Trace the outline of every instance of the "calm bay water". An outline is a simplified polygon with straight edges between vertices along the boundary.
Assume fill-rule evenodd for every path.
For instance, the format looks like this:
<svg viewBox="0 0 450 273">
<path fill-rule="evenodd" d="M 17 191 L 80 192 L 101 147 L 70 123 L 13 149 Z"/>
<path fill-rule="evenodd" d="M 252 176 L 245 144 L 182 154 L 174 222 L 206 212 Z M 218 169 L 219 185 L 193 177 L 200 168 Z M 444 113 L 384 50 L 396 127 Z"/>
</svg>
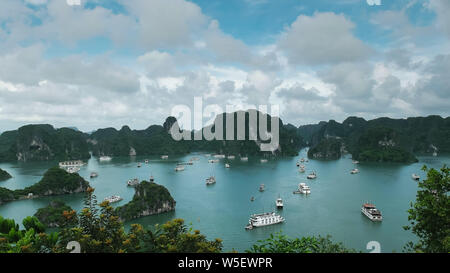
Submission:
<svg viewBox="0 0 450 273">
<path fill-rule="evenodd" d="M 403 246 L 409 241 L 417 239 L 408 231 L 404 231 L 402 227 L 407 224 L 407 212 L 410 202 L 414 201 L 418 187 L 416 182 L 411 179 L 411 173 L 417 173 L 424 179 L 425 173 L 420 170 L 423 165 L 440 169 L 445 164 L 450 165 L 450 156 L 428 157 L 419 157 L 419 162 L 414 164 L 367 163 L 356 166 L 361 172 L 352 176 L 349 171 L 355 167 L 349 157 L 334 161 L 321 161 L 311 160 L 306 164 L 306 172 L 302 174 L 298 172 L 295 164 L 298 159 L 307 155 L 303 149 L 298 157 L 286 158 L 260 163 L 259 158 L 252 158 L 247 162 L 242 162 L 238 159 L 232 160 L 222 159 L 220 163 L 208 164 L 208 158 L 200 154 L 194 154 L 162 160 L 156 157 L 149 157 L 150 162 L 137 169 L 137 162 L 143 162 L 145 158 L 114 158 L 111 162 L 103 163 L 93 157 L 79 172 L 94 188 L 99 201 L 109 195 L 119 195 L 125 199 L 114 206 L 118 206 L 132 200 L 134 189 L 126 186 L 126 181 L 131 178 L 148 179 L 153 174 L 156 183 L 166 186 L 177 202 L 176 211 L 160 215 L 150 216 L 133 221 L 149 227 L 176 218 L 182 218 L 195 229 L 198 229 L 210 239 L 219 238 L 223 239 L 225 251 L 233 250 L 243 251 L 259 240 L 267 238 L 269 234 L 281 231 L 288 236 L 297 237 L 312 235 L 333 235 L 333 240 L 342 242 L 347 246 L 366 252 L 366 244 L 370 241 L 380 241 L 382 252 L 401 251 Z M 83 193 L 65 196 L 51 197 L 11 202 L 0 206 L 0 215 L 21 222 L 26 216 L 33 215 L 38 208 L 46 206 L 53 199 L 61 199 L 77 211 L 83 207 Z M 0 168 L 9 172 L 13 178 L 5 182 L 0 182 L 0 186 L 12 189 L 20 189 L 38 182 L 47 169 L 58 162 L 32 163 L 0 164 Z M 275 200 L 279 195 L 284 199 L 285 208 L 278 212 L 286 218 L 286 223 L 245 231 L 244 227 L 252 213 L 275 210 Z M 366 201 L 371 201 L 383 212 L 383 223 L 374 223 L 361 214 L 360 207 Z M 175 172 L 174 168 L 177 162 L 185 162 L 196 155 L 201 159 L 181 172 Z M 293 194 L 299 182 L 306 182 L 311 188 L 311 194 L 307 196 Z M 211 186 L 205 186 L 205 179 L 214 174 L 218 182 Z M 306 179 L 306 175 L 313 170 L 317 172 L 318 178 L 312 181 Z M 92 171 L 99 172 L 99 177 L 90 180 L 89 175 Z M 260 184 L 266 184 L 266 191 L 262 193 L 258 191 Z M 230 170 L 224 167 L 225 161 L 231 165 Z M 250 202 L 251 196 L 255 196 L 255 202 Z"/>
</svg>

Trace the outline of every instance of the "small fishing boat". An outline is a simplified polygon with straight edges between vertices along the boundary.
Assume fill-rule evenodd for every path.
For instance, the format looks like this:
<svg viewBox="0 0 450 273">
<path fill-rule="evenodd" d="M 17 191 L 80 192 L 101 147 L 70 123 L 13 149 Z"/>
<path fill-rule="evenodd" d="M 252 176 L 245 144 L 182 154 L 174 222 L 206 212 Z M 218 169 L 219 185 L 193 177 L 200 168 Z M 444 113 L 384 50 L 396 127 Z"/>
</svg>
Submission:
<svg viewBox="0 0 450 273">
<path fill-rule="evenodd" d="M 295 193 L 293 194 L 310 194 L 310 187 L 305 184 L 307 183 L 300 183 L 298 186 L 298 190 L 293 192 Z"/>
<path fill-rule="evenodd" d="M 154 183 L 155 179 L 154 179 L 153 175 L 151 176 L 150 177 L 149 181 L 153 183 Z"/>
<path fill-rule="evenodd" d="M 356 169 L 351 170 L 350 174 L 351 172 L 351 174 L 355 174 L 359 173 L 359 170 L 355 168 Z"/>
<path fill-rule="evenodd" d="M 124 199 L 122 198 L 121 197 L 117 195 L 112 195 L 114 196 L 111 196 L 104 198 L 104 201 L 108 201 L 110 203 L 115 203 L 120 201 Z"/>
<path fill-rule="evenodd" d="M 149 162 L 148 158 L 147 160 L 146 158 L 144 162 L 146 163 L 144 164 L 146 164 L 150 163 Z"/>
<path fill-rule="evenodd" d="M 138 180 L 140 179 L 135 178 L 133 179 L 131 179 L 127 181 L 127 186 L 134 187 L 138 185 L 140 181 Z"/>
<path fill-rule="evenodd" d="M 161 159 L 166 160 L 170 157 L 167 155 L 163 155 L 162 154 Z"/>
<path fill-rule="evenodd" d="M 112 160 L 112 157 L 108 156 L 101 156 L 99 159 L 100 162 L 107 162 Z"/>
<path fill-rule="evenodd" d="M 226 158 L 231 160 L 235 159 L 235 156 L 234 155 L 230 155 Z"/>
<path fill-rule="evenodd" d="M 281 198 L 282 197 L 278 197 L 276 201 L 276 205 L 277 209 L 283 209 L 284 206 L 283 201 Z"/>
<path fill-rule="evenodd" d="M 255 199 L 252 195 L 252 197 L 251 196 L 250 200 L 252 203 Z"/>
<path fill-rule="evenodd" d="M 412 179 L 417 180 L 417 181 L 420 180 L 420 176 L 416 174 L 412 174 Z"/>
<path fill-rule="evenodd" d="M 315 171 L 311 172 L 307 177 L 307 179 L 316 179 L 317 177 L 317 175 Z"/>
<path fill-rule="evenodd" d="M 227 162 L 225 165 L 225 168 L 230 168 L 230 166 Z"/>
<path fill-rule="evenodd" d="M 137 166 L 139 168 L 143 165 L 139 162 Z"/>
<path fill-rule="evenodd" d="M 177 165 L 175 168 L 176 173 L 177 172 L 186 170 L 185 169 L 185 167 L 181 165 Z"/>
<path fill-rule="evenodd" d="M 261 159 L 260 162 L 262 163 L 266 163 L 269 161 L 266 159 Z"/>
<path fill-rule="evenodd" d="M 90 178 L 94 178 L 98 177 L 98 173 L 94 172 L 93 171 L 90 175 Z"/>
<path fill-rule="evenodd" d="M 263 184 L 261 184 L 259 188 L 260 193 L 261 192 L 265 191 L 265 185 Z"/>
<path fill-rule="evenodd" d="M 216 183 L 216 180 L 214 176 L 210 176 L 210 177 L 206 179 L 206 185 L 211 185 Z"/>
<path fill-rule="evenodd" d="M 241 157 L 241 161 L 248 161 L 248 157 Z"/>
<path fill-rule="evenodd" d="M 352 163 L 355 164 L 359 164 L 359 161 L 355 160 L 353 160 Z"/>
</svg>

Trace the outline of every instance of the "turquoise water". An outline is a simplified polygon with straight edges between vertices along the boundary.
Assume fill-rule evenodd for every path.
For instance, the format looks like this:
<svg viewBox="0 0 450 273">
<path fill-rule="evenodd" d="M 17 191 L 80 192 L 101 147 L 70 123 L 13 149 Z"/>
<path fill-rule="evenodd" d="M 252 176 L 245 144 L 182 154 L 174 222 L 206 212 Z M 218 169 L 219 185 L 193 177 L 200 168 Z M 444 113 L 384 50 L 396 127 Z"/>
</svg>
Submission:
<svg viewBox="0 0 450 273">
<path fill-rule="evenodd" d="M 273 160 L 266 163 L 260 163 L 259 158 L 252 158 L 247 162 L 223 159 L 218 163 L 212 164 L 207 162 L 208 158 L 200 154 L 193 154 L 162 160 L 156 157 L 150 158 L 150 162 L 137 169 L 137 162 L 143 162 L 145 158 L 114 158 L 111 162 L 101 163 L 94 157 L 78 173 L 91 183 L 99 200 L 116 193 L 124 198 L 118 205 L 124 204 L 132 199 L 135 189 L 126 186 L 126 181 L 131 178 L 136 178 L 148 180 L 151 174 L 155 177 L 155 182 L 166 186 L 177 202 L 176 211 L 159 215 L 146 217 L 133 221 L 148 226 L 165 222 L 174 218 L 182 218 L 195 229 L 198 229 L 210 239 L 219 238 L 223 239 L 225 251 L 233 250 L 243 251 L 259 240 L 267 238 L 269 234 L 281 231 L 288 236 L 297 237 L 312 235 L 332 235 L 334 240 L 343 242 L 347 246 L 366 252 L 366 244 L 370 241 L 380 241 L 382 252 L 401 251 L 406 242 L 415 240 L 415 236 L 401 227 L 407 224 L 407 210 L 411 201 L 414 201 L 417 190 L 417 183 L 411 179 L 411 173 L 417 173 L 423 178 L 426 174 L 419 169 L 425 164 L 430 167 L 439 168 L 450 163 L 450 156 L 428 157 L 419 157 L 420 162 L 408 165 L 400 164 L 375 163 L 358 165 L 359 174 L 351 175 L 349 171 L 355 167 L 349 157 L 334 161 L 324 161 L 310 160 L 306 165 L 306 173 L 299 173 L 295 164 L 298 159 L 306 156 L 306 151 L 302 149 L 300 156 Z M 0 164 L 0 168 L 7 170 L 14 177 L 6 182 L 0 182 L 0 187 L 15 189 L 23 188 L 39 181 L 44 172 L 57 162 L 35 163 Z M 38 208 L 46 206 L 54 197 L 11 202 L 0 206 L 0 215 L 21 222 L 24 217 L 34 214 Z M 244 227 L 248 222 L 249 214 L 275 210 L 275 200 L 279 195 L 284 199 L 285 208 L 280 212 L 286 219 L 286 223 L 245 231 Z M 360 207 L 364 201 L 371 201 L 383 212 L 383 223 L 374 223 L 361 214 Z M 83 194 L 56 197 L 77 210 L 83 207 Z M 193 155 L 201 158 L 182 172 L 175 172 L 174 168 L 177 162 L 188 161 Z M 311 188 L 311 194 L 307 196 L 293 194 L 299 182 L 306 182 Z M 211 186 L 205 186 L 205 179 L 213 174 L 218 182 Z M 313 170 L 317 171 L 318 179 L 311 181 L 306 179 L 306 175 Z M 100 173 L 98 178 L 90 179 L 89 174 L 94 171 Z M 257 190 L 262 183 L 266 185 L 266 191 L 261 193 Z M 225 162 L 230 163 L 231 169 L 224 168 Z M 251 196 L 255 196 L 255 202 L 250 202 Z"/>
</svg>

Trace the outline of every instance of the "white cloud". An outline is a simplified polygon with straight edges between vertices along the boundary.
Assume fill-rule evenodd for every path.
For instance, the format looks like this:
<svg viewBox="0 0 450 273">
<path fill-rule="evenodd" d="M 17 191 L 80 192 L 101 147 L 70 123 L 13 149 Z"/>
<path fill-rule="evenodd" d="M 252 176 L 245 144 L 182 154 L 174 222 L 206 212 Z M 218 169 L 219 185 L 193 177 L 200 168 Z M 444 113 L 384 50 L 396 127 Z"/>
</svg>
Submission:
<svg viewBox="0 0 450 273">
<path fill-rule="evenodd" d="M 286 30 L 282 35 L 279 44 L 279 48 L 286 52 L 290 63 L 297 64 L 303 64 L 312 65 L 332 63 L 337 63 L 347 61 L 355 61 L 367 58 L 370 53 L 372 52 L 370 48 L 352 34 L 355 25 L 343 15 L 339 15 L 329 12 L 327 13 L 316 13 L 312 16 L 300 15 Z"/>
</svg>

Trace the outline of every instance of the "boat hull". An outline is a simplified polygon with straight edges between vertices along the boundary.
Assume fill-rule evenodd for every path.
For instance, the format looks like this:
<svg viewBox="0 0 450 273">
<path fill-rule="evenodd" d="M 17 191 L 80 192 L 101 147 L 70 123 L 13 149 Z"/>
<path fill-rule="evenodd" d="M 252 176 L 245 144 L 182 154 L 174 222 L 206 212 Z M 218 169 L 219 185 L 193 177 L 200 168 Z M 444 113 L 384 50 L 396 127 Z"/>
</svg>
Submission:
<svg viewBox="0 0 450 273">
<path fill-rule="evenodd" d="M 381 214 L 380 216 L 375 216 L 366 211 L 363 207 L 361 210 L 362 214 L 363 214 L 372 221 L 377 222 L 381 222 L 383 218 L 382 218 Z"/>
</svg>

